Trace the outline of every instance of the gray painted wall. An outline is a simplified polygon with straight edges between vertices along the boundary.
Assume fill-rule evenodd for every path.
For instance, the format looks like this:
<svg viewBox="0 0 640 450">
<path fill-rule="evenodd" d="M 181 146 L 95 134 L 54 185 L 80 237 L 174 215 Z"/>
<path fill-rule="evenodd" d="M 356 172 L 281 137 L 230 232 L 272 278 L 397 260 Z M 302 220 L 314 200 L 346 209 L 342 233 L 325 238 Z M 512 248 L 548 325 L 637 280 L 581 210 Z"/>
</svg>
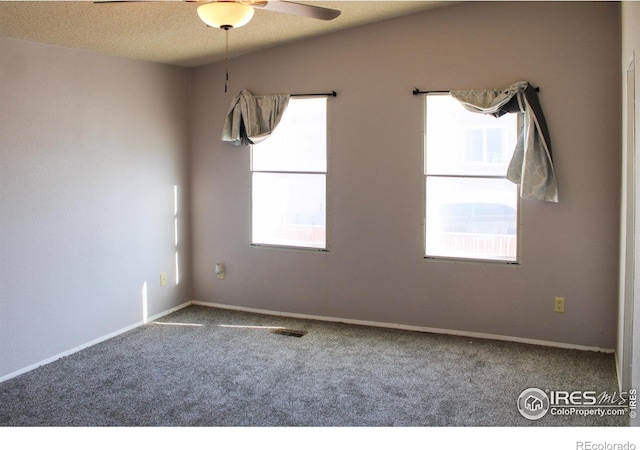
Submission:
<svg viewBox="0 0 640 450">
<path fill-rule="evenodd" d="M 147 283 L 147 316 L 152 316 L 190 300 L 187 159 L 188 133 L 188 71 L 167 66 L 143 63 L 0 37 L 0 258 L 0 378 L 82 345 L 143 321 L 143 285 Z M 174 186 L 178 187 L 179 254 L 182 276 L 179 285 L 175 284 Z M 160 272 L 168 273 L 168 285 L 160 289 Z"/>
<path fill-rule="evenodd" d="M 191 182 L 194 296 L 195 300 L 276 311 L 485 333 L 612 349 L 616 347 L 621 147 L 620 4 L 607 2 L 567 3 L 546 2 L 472 2 L 300 42 L 230 61 L 230 93 L 224 94 L 224 64 L 215 64 L 193 70 Z M 541 87 L 540 97 L 550 128 L 560 193 L 559 205 L 528 201 L 522 203 L 522 254 L 520 266 L 428 261 L 422 258 L 422 101 L 410 94 L 414 87 L 436 90 L 460 88 L 501 87 L 523 79 Z M 233 95 L 244 87 L 256 93 L 338 91 L 338 97 L 329 100 L 329 252 L 323 253 L 250 247 L 249 150 L 219 142 L 223 121 Z M 566 296 L 566 313 L 553 313 L 553 298 L 558 295 Z M 223 262 L 227 268 L 225 280 L 215 279 L 214 263 Z"/>
</svg>

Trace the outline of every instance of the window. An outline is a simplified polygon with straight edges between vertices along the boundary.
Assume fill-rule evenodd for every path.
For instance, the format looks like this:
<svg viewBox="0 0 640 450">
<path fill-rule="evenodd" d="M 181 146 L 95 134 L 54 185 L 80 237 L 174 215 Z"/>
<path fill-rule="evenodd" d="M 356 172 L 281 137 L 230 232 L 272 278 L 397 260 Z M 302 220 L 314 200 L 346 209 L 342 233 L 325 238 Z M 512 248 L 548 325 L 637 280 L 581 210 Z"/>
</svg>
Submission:
<svg viewBox="0 0 640 450">
<path fill-rule="evenodd" d="M 327 158 L 327 98 L 292 98 L 278 126 L 270 137 L 262 142 L 251 146 L 252 198 L 252 243 L 281 246 L 326 249 L 326 196 Z"/>
<path fill-rule="evenodd" d="M 425 120 L 424 165 L 426 201 L 425 214 L 425 256 L 430 257 L 516 262 L 518 258 L 518 186 L 505 179 L 507 169 L 517 138 L 517 114 L 506 114 L 498 118 L 468 111 L 448 94 L 427 94 L 425 104 Z"/>
</svg>

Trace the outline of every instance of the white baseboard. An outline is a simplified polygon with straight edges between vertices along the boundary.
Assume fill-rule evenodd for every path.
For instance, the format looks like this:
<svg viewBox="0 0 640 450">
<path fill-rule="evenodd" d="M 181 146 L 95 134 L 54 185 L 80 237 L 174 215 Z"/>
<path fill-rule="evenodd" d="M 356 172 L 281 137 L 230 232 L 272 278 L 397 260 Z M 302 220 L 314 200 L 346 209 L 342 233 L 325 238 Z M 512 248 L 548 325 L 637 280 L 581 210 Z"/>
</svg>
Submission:
<svg viewBox="0 0 640 450">
<path fill-rule="evenodd" d="M 192 301 L 190 301 L 148 318 L 144 321 L 140 321 L 126 327 L 105 335 L 81 345 L 68 350 L 23 368 L 19 370 L 0 377 L 0 383 L 50 363 L 107 340 L 132 330 L 140 326 L 158 319 L 183 308 L 192 305 Z"/>
<path fill-rule="evenodd" d="M 503 341 L 526 344 L 558 348 L 609 353 L 616 353 L 613 349 L 585 346 L 580 345 L 533 339 L 518 337 L 463 331 L 428 327 L 415 326 L 390 323 L 349 319 L 304 314 L 290 313 L 267 310 L 208 302 L 192 301 L 191 304 L 195 305 L 248 312 L 269 315 L 312 320 L 368 326 L 438 334 L 459 336 L 472 338 Z"/>
</svg>

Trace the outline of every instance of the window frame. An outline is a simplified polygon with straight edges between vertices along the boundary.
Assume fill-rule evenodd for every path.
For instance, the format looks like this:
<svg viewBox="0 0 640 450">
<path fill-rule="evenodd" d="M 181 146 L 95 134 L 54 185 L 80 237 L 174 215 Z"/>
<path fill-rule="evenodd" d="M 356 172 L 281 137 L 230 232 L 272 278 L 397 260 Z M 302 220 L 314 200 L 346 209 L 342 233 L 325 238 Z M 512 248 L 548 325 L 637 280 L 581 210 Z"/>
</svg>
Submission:
<svg viewBox="0 0 640 450">
<path fill-rule="evenodd" d="M 430 261 L 438 261 L 456 263 L 470 263 L 512 266 L 520 266 L 522 258 L 522 222 L 521 199 L 519 192 L 519 185 L 517 185 L 516 200 L 516 234 L 515 238 L 516 246 L 516 254 L 513 260 L 508 259 L 490 258 L 477 258 L 466 256 L 455 256 L 431 255 L 427 253 L 427 237 L 428 232 L 427 227 L 427 182 L 428 178 L 449 178 L 472 179 L 502 179 L 506 180 L 506 170 L 504 175 L 482 174 L 469 175 L 467 174 L 437 174 L 429 175 L 427 169 L 427 113 L 428 115 L 427 102 L 429 96 L 450 96 L 450 93 L 445 91 L 439 92 L 427 92 L 422 95 L 422 163 L 421 167 L 422 183 L 422 206 L 423 210 L 422 217 L 423 224 L 422 228 L 423 240 L 422 245 L 423 259 Z M 517 113 L 516 133 L 520 130 L 523 117 L 522 113 Z M 476 164 L 487 164 L 484 162 L 479 162 Z M 480 114 L 470 112 L 470 114 Z"/>
<path fill-rule="evenodd" d="M 287 250 L 321 252 L 328 252 L 330 245 L 329 209 L 330 205 L 329 196 L 330 148 L 329 106 L 328 97 L 325 97 L 325 152 L 324 156 L 325 162 L 325 171 L 302 170 L 298 171 L 288 170 L 254 170 L 253 155 L 254 149 L 254 145 L 250 145 L 249 160 L 249 195 L 250 199 L 249 206 L 249 243 L 252 248 L 266 248 Z M 324 175 L 324 187 L 325 203 L 324 207 L 325 233 L 324 246 L 320 247 L 300 245 L 294 245 L 271 243 L 254 242 L 254 192 L 253 188 L 254 180 L 254 173 L 294 175 Z M 289 102 L 299 101 L 313 98 L 317 100 L 317 96 L 301 96 L 303 95 L 290 98 Z"/>
</svg>

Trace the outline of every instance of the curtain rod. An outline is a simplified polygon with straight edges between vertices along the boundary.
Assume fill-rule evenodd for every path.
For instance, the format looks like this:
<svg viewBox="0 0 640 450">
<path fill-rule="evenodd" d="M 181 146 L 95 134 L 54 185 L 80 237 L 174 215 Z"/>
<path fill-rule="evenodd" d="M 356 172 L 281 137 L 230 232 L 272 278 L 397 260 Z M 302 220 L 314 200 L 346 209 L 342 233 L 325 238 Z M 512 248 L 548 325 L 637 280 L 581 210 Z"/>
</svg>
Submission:
<svg viewBox="0 0 640 450">
<path fill-rule="evenodd" d="M 289 96 L 294 97 L 298 97 L 317 96 L 329 96 L 336 97 L 337 95 L 336 91 L 332 91 L 329 93 L 319 93 L 299 94 L 292 94 Z"/>
<path fill-rule="evenodd" d="M 451 92 L 449 91 L 440 90 L 436 91 L 422 91 L 417 88 L 416 87 L 413 91 L 413 95 L 426 94 L 447 94 Z M 535 87 L 536 92 L 540 92 L 540 88 L 539 87 Z"/>
</svg>

